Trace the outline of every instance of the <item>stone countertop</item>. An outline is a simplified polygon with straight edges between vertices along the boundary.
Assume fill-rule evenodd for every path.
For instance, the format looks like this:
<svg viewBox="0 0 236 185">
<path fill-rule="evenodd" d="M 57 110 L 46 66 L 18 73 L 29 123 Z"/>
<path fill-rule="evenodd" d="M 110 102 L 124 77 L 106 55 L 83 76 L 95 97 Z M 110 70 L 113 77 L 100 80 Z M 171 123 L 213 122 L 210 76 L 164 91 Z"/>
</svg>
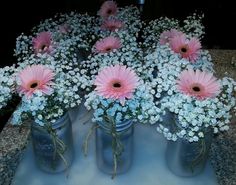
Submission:
<svg viewBox="0 0 236 185">
<path fill-rule="evenodd" d="M 30 124 L 25 123 L 25 125 L 21 127 L 17 126 L 14 126 L 8 123 L 7 123 L 0 134 L 0 185 L 10 185 L 15 173 L 17 167 L 27 146 L 30 132 L 29 126 L 25 126 Z"/>
<path fill-rule="evenodd" d="M 215 50 L 211 49 L 209 51 L 212 57 L 213 61 L 215 67 L 214 68 L 218 77 L 228 76 L 234 79 L 236 79 L 236 50 Z"/>
<path fill-rule="evenodd" d="M 236 185 L 236 116 L 235 114 L 233 120 L 230 126 L 230 130 L 226 132 L 220 134 L 214 138 L 211 148 L 210 157 L 211 163 L 215 171 L 218 181 L 219 185 Z M 218 77 L 228 76 L 236 80 L 236 50 L 209 50 L 212 56 L 215 66 L 215 70 Z"/>
<path fill-rule="evenodd" d="M 210 159 L 211 159 L 211 163 L 215 171 L 218 181 L 219 185 L 236 185 L 236 122 L 233 122 L 229 131 L 223 134 L 218 135 L 214 140 L 214 142 L 212 143 Z"/>
<path fill-rule="evenodd" d="M 13 126 L 8 123 L 0 134 L 0 185 L 9 185 L 15 173 L 15 171 L 20 160 L 28 143 L 30 131 L 29 127 L 27 123 L 22 127 Z M 221 133 L 214 139 L 211 150 L 210 157 L 211 162 L 217 176 L 218 181 L 220 185 L 236 185 L 236 123 L 235 118 L 231 125 L 231 129 L 227 132 Z M 209 50 L 215 65 L 215 70 L 218 77 L 227 76 L 231 77 L 236 79 L 236 50 Z"/>
</svg>

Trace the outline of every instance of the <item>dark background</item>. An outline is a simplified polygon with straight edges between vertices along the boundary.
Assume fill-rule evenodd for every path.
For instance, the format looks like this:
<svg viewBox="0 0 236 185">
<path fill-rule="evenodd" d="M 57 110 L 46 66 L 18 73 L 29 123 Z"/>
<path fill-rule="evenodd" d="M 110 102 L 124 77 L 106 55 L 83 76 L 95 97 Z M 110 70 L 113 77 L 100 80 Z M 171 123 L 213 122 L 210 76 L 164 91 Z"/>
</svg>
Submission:
<svg viewBox="0 0 236 185">
<path fill-rule="evenodd" d="M 206 35 L 203 41 L 203 46 L 209 49 L 213 48 L 228 49 L 236 49 L 236 29 L 234 28 L 236 25 L 236 8 L 233 4 L 233 0 L 200 0 L 196 1 L 192 0 L 146 0 L 144 8 L 143 17 L 145 19 L 152 19 L 164 16 L 172 17 L 181 19 L 192 13 L 196 10 L 205 14 L 204 23 L 206 30 Z M 32 0 L 30 1 L 23 0 L 19 1 L 13 1 L 3 2 L 6 4 L 0 6 L 1 41 L 0 48 L 1 59 L 0 60 L 0 66 L 10 65 L 17 60 L 13 57 L 13 50 L 15 46 L 15 38 L 22 32 L 28 32 L 32 27 L 36 25 L 42 20 L 51 17 L 59 12 L 68 12 L 72 10 L 75 10 L 82 13 L 83 12 L 96 13 L 102 2 L 102 0 L 66 0 L 60 1 L 50 0 L 38 1 Z M 121 6 L 132 4 L 136 4 L 136 0 L 117 0 L 118 5 Z"/>
</svg>

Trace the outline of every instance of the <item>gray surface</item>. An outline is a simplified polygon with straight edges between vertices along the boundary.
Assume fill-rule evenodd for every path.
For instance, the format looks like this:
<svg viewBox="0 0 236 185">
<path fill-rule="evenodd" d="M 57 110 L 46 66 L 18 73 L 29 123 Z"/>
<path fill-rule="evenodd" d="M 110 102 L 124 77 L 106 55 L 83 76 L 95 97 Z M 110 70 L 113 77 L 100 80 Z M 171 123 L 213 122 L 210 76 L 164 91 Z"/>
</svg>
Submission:
<svg viewBox="0 0 236 185">
<path fill-rule="evenodd" d="M 14 177 L 18 164 L 19 164 L 26 147 L 28 141 L 29 131 L 30 131 L 28 125 L 30 125 L 26 122 L 22 127 L 14 126 L 13 126 L 8 123 L 0 134 L 0 185 L 10 185 L 13 177 Z"/>
<path fill-rule="evenodd" d="M 76 154 L 73 164 L 70 169 L 68 179 L 65 173 L 50 175 L 52 174 L 47 174 L 38 170 L 33 160 L 32 149 L 31 145 L 29 145 L 22 161 L 17 170 L 16 175 L 13 181 L 13 185 L 55 185 L 53 184 L 62 185 L 119 185 L 123 184 L 146 185 L 203 185 L 201 184 L 213 185 L 217 184 L 215 175 L 209 161 L 204 172 L 196 177 L 186 178 L 177 177 L 168 170 L 164 156 L 165 155 L 166 141 L 163 137 L 156 132 L 155 127 L 151 127 L 150 125 L 136 125 L 135 130 L 135 148 L 132 168 L 125 174 L 117 176 L 113 181 L 109 175 L 103 173 L 98 170 L 96 164 L 95 155 L 94 134 L 91 140 L 89 147 L 89 153 L 87 157 L 84 157 L 81 150 L 82 143 L 88 130 L 93 123 L 89 122 L 85 125 L 81 124 L 78 118 L 74 120 L 73 127 L 73 132 Z"/>
<path fill-rule="evenodd" d="M 236 134 L 235 136 L 236 130 L 236 120 L 231 126 L 229 132 L 222 134 L 215 138 L 215 140 L 211 148 L 211 162 L 216 172 L 217 178 L 220 185 L 236 185 Z"/>
</svg>

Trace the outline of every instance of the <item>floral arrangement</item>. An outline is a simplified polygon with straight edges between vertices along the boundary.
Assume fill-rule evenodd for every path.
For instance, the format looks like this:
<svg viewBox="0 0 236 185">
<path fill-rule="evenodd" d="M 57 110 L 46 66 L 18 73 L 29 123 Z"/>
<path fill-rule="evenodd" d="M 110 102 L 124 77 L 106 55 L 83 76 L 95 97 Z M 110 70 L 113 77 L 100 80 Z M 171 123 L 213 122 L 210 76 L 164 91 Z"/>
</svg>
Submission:
<svg viewBox="0 0 236 185">
<path fill-rule="evenodd" d="M 153 93 L 158 99 L 165 94 L 170 95 L 174 94 L 175 79 L 177 79 L 180 72 L 184 70 L 189 68 L 198 69 L 211 72 L 214 72 L 212 60 L 210 55 L 208 51 L 201 49 L 201 45 L 200 41 L 194 38 L 187 39 L 185 34 L 179 31 L 173 29 L 169 31 L 165 31 L 161 34 L 159 43 L 157 43 L 155 50 L 152 52 L 147 52 L 144 56 L 143 60 L 144 60 L 143 71 L 145 78 L 147 78 L 150 83 L 150 85 L 153 89 Z M 165 37 L 166 33 L 170 37 Z M 182 48 L 184 52 L 179 50 Z M 170 34 L 172 37 L 171 39 Z"/>
<path fill-rule="evenodd" d="M 102 121 L 104 114 L 113 115 L 116 122 L 122 121 L 128 118 L 143 122 L 144 120 L 153 123 L 159 119 L 158 107 L 166 105 L 165 101 L 181 95 L 176 89 L 176 80 L 182 71 L 191 69 L 205 71 L 212 73 L 214 72 L 212 60 L 207 50 L 202 49 L 200 40 L 204 34 L 204 27 L 202 24 L 203 15 L 199 16 L 195 13 L 181 22 L 179 20 L 162 17 L 144 25 L 140 19 L 140 11 L 135 7 L 131 6 L 119 8 L 115 1 L 106 1 L 102 5 L 96 17 L 85 14 L 80 14 L 73 12 L 69 14 L 60 14 L 41 23 L 32 29 L 32 35 L 28 36 L 22 34 L 17 39 L 15 54 L 18 58 L 20 68 L 23 69 L 30 65 L 44 65 L 49 67 L 54 70 L 55 74 L 60 74 L 68 79 L 68 83 L 64 84 L 70 90 L 69 85 L 73 86 L 74 90 L 70 93 L 78 93 L 79 90 L 84 89 L 90 92 L 86 97 L 87 99 L 85 104 L 88 109 L 95 109 L 93 121 Z M 93 89 L 96 85 L 95 80 L 102 69 L 113 66 L 117 70 L 118 66 L 125 66 L 128 68 L 120 70 L 124 72 L 128 69 L 133 71 L 139 76 L 141 85 L 133 93 L 134 97 L 127 100 L 128 104 L 112 99 L 108 96 L 102 96 Z M 147 112 L 151 114 L 156 113 L 156 116 L 143 115 L 135 108 L 139 108 L 140 104 L 136 98 L 144 98 L 143 93 L 147 93 L 147 98 L 150 105 L 154 102 L 155 106 Z M 143 26 L 143 43 L 138 43 L 137 34 Z M 82 50 L 86 52 L 86 58 L 80 56 Z M 147 105 L 144 105 L 141 110 L 146 110 Z M 63 80 L 60 80 L 57 85 L 60 86 Z M 108 108 L 107 113 L 102 109 Z M 123 112 L 131 111 L 128 115 Z M 161 101 L 160 97 L 167 97 Z M 43 94 L 37 95 L 37 93 L 32 96 L 40 96 Z M 28 102 L 27 97 L 23 101 Z M 74 104 L 68 100 L 68 104 Z M 110 104 L 115 105 L 111 109 Z M 125 107 L 129 105 L 133 105 L 130 107 Z M 121 111 L 119 114 L 115 111 Z"/>
<path fill-rule="evenodd" d="M 155 106 L 154 106 L 152 93 L 151 95 L 150 91 L 151 89 L 147 86 L 143 80 L 139 79 L 133 70 L 124 66 L 118 65 L 103 68 L 99 73 L 96 78 L 95 83 L 96 89 L 92 92 L 85 96 L 86 98 L 85 106 L 89 109 L 93 108 L 94 112 L 94 116 L 93 121 L 101 122 L 106 120 L 106 117 L 112 117 L 118 123 L 123 121 L 129 119 L 140 122 L 146 122 L 155 123 L 159 118 L 159 109 Z M 139 85 L 139 88 L 136 87 Z"/>
<path fill-rule="evenodd" d="M 122 145 L 119 140 L 119 137 L 117 133 L 117 129 L 121 129 L 119 125 L 126 121 L 131 120 L 130 124 L 127 126 L 129 129 L 133 122 L 139 122 L 143 123 L 147 122 L 154 123 L 158 122 L 160 110 L 156 107 L 154 103 L 152 94 L 150 93 L 150 89 L 136 74 L 134 70 L 125 66 L 121 65 L 116 65 L 114 66 L 109 66 L 101 69 L 96 77 L 94 84 L 96 86 L 95 90 L 85 96 L 86 100 L 85 105 L 90 111 L 91 107 L 94 111 L 92 120 L 99 127 L 105 128 L 110 133 L 113 138 L 112 140 L 113 146 L 112 150 L 114 163 L 114 169 L 112 177 L 113 179 L 115 177 L 117 168 L 117 162 L 122 154 Z"/>
<path fill-rule="evenodd" d="M 229 124 L 232 117 L 233 111 L 235 112 L 236 99 L 234 95 L 236 88 L 236 83 L 233 79 L 225 77 L 221 80 L 217 80 L 212 73 L 196 70 L 189 69 L 181 72 L 175 86 L 177 92 L 173 95 L 164 97 L 161 101 L 161 108 L 163 113 L 169 112 L 173 113 L 175 121 L 173 121 L 172 125 L 165 124 L 165 122 L 159 124 L 157 128 L 158 131 L 164 134 L 165 137 L 169 140 L 176 140 L 179 138 L 184 138 L 191 142 L 195 142 L 200 140 L 206 134 L 206 130 L 210 128 L 215 133 L 229 129 L 228 122 Z"/>
<path fill-rule="evenodd" d="M 26 119 L 31 118 L 37 123 L 42 126 L 46 123 L 53 123 L 68 111 L 69 109 L 79 105 L 81 102 L 80 91 L 83 86 L 83 79 L 76 68 L 75 69 L 71 68 L 64 72 L 63 65 L 60 69 L 58 65 L 44 65 L 40 64 L 42 60 L 38 60 L 38 64 L 34 60 L 35 64 L 33 65 L 26 65 L 23 69 L 20 67 L 18 68 L 17 83 L 18 87 L 17 89 L 19 94 L 22 98 L 22 101 L 20 105 L 13 115 L 13 124 L 22 124 L 22 118 Z M 57 102 L 56 104 L 53 102 Z"/>
<path fill-rule="evenodd" d="M 160 37 L 163 32 L 168 31 L 172 29 L 178 30 L 186 34 L 190 37 L 194 37 L 199 39 L 203 38 L 204 34 L 205 34 L 204 30 L 204 26 L 202 23 L 203 17 L 204 19 L 204 14 L 200 15 L 197 15 L 197 13 L 193 13 L 193 14 L 187 17 L 181 22 L 177 19 L 165 17 L 161 17 L 157 19 L 153 20 L 152 20 L 146 24 L 143 30 L 143 36 L 142 36 L 144 40 L 144 46 L 150 49 L 156 45 L 156 41 L 160 41 Z"/>
<path fill-rule="evenodd" d="M 90 128 L 104 128 L 112 137 L 113 179 L 117 171 L 117 162 L 122 154 L 123 148 L 117 129 L 121 129 L 122 123 L 127 123 L 126 129 L 137 123 L 145 123 L 156 124 L 157 131 L 161 133 L 169 140 L 175 141 L 178 139 L 183 138 L 190 142 L 197 142 L 206 136 L 209 130 L 215 133 L 229 129 L 229 125 L 232 114 L 236 112 L 236 81 L 227 77 L 217 80 L 212 60 L 208 51 L 202 48 L 201 41 L 204 35 L 204 27 L 202 23 L 203 15 L 199 16 L 195 13 L 182 21 L 164 17 L 145 23 L 141 21 L 139 9 L 131 5 L 120 9 L 115 1 L 105 1 L 95 16 L 73 12 L 66 14 L 59 14 L 42 22 L 31 30 L 29 35 L 22 34 L 17 38 L 15 52 L 18 62 L 16 66 L 0 68 L 0 109 L 4 108 L 14 93 L 21 97 L 21 102 L 13 114 L 12 123 L 16 125 L 22 124 L 27 118 L 50 132 L 59 146 L 59 152 L 63 153 L 65 148 L 55 133 L 51 133 L 53 124 L 71 109 L 81 104 L 83 97 L 85 101 L 84 106 L 93 112 L 92 121 L 96 123 Z M 141 43 L 139 33 L 143 30 L 142 41 Z M 88 140 L 83 145 L 86 153 Z M 172 121 L 167 121 L 169 116 Z M 87 139 L 91 133 L 89 131 Z"/>
<path fill-rule="evenodd" d="M 92 81 L 95 77 L 95 75 L 97 75 L 100 68 L 111 65 L 122 64 L 137 70 L 141 72 L 142 70 L 142 58 L 143 53 L 137 42 L 136 38 L 125 31 L 121 31 L 123 32 L 113 32 L 108 36 L 99 38 L 92 48 L 90 56 L 89 54 L 86 61 L 85 59 L 81 64 L 81 68 L 82 68 L 88 72 L 87 76 L 90 76 Z"/>
<path fill-rule="evenodd" d="M 130 5 L 132 6 L 127 6 L 123 8 L 122 7 L 118 7 L 116 2 L 114 1 L 105 1 L 101 6 L 100 10 L 98 12 L 97 25 L 95 28 L 95 32 L 98 34 L 104 34 L 106 35 L 116 30 L 123 31 L 125 30 L 131 34 L 138 37 L 137 32 L 138 34 L 142 27 L 142 24 L 140 12 L 137 7 Z"/>
<path fill-rule="evenodd" d="M 95 37 L 90 33 L 94 33 L 93 26 L 94 18 L 85 14 L 83 15 L 72 12 L 69 14 L 64 14 L 58 15 L 53 18 L 46 20 L 39 25 L 32 29 L 32 33 L 28 36 L 22 33 L 16 40 L 16 44 L 15 55 L 20 63 L 26 60 L 31 60 L 34 58 L 39 58 L 54 57 L 54 60 L 66 61 L 77 64 L 78 67 L 81 60 L 83 60 L 86 56 L 87 51 L 90 49 L 94 41 Z"/>
<path fill-rule="evenodd" d="M 58 135 L 58 131 L 54 129 L 59 120 L 63 120 L 63 117 L 67 115 L 68 110 L 79 105 L 82 99 L 80 95 L 81 86 L 80 75 L 77 74 L 77 70 L 70 69 L 65 73 L 62 68 L 60 69 L 56 66 L 45 65 L 39 64 L 35 64 L 33 65 L 29 65 L 22 69 L 19 66 L 18 71 L 16 76 L 17 80 L 17 92 L 21 98 L 21 102 L 13 114 L 11 123 L 15 125 L 20 125 L 27 120 L 33 121 L 31 122 L 33 130 L 37 129 L 44 130 L 45 134 L 50 135 L 51 141 L 47 141 L 53 143 L 49 146 L 53 149 L 53 154 L 48 150 L 49 154 L 53 156 L 51 161 L 47 161 L 51 164 L 50 168 L 53 170 L 56 170 L 56 156 L 60 157 L 64 164 L 66 170 L 70 163 L 70 159 L 66 156 L 68 152 L 68 147 L 65 142 L 67 141 Z M 48 138 L 44 138 L 46 143 Z"/>
<path fill-rule="evenodd" d="M 91 77 L 91 83 L 95 78 L 98 73 L 99 69 L 106 66 L 119 64 L 124 65 L 136 70 L 137 72 L 141 72 L 143 67 L 142 66 L 143 51 L 140 45 L 137 40 L 137 34 L 140 30 L 142 25 L 140 18 L 140 13 L 137 8 L 132 6 L 128 6 L 124 8 L 119 8 L 114 1 L 105 1 L 98 12 L 98 16 L 97 21 L 94 27 L 95 29 L 96 39 L 93 46 L 91 47 L 90 54 L 88 54 L 87 59 L 81 63 L 81 68 L 87 71 L 87 76 Z"/>
</svg>

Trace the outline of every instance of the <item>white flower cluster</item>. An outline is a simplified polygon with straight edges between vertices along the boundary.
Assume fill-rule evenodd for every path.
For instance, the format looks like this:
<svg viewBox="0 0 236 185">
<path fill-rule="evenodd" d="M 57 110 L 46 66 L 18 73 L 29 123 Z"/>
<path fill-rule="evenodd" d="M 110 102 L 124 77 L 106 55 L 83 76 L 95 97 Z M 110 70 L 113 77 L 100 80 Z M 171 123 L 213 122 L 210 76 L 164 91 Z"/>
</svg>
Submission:
<svg viewBox="0 0 236 185">
<path fill-rule="evenodd" d="M 26 60 L 30 60 L 34 58 L 39 58 L 54 57 L 56 61 L 57 60 L 65 60 L 73 62 L 79 63 L 79 52 L 78 54 L 79 49 L 83 50 L 87 50 L 85 49 L 88 48 L 88 46 L 82 42 L 80 46 L 77 45 L 77 40 L 71 38 L 66 40 L 61 40 L 61 42 L 52 42 L 52 46 L 53 48 L 51 53 L 35 53 L 33 49 L 32 40 L 33 36 L 26 36 L 22 34 L 22 35 L 17 38 L 15 53 L 15 55 L 17 58 L 18 62 L 22 62 Z"/>
<path fill-rule="evenodd" d="M 79 105 L 81 101 L 81 98 L 86 92 L 91 85 L 91 79 L 87 75 L 87 69 L 80 69 L 81 62 L 85 59 L 93 41 L 93 27 L 94 17 L 88 15 L 71 12 L 70 14 L 63 14 L 57 15 L 53 18 L 48 19 L 40 23 L 39 25 L 32 29 L 32 35 L 28 36 L 22 34 L 17 39 L 15 53 L 18 60 L 18 66 L 17 70 L 20 71 L 28 66 L 36 64 L 44 65 L 52 69 L 56 75 L 54 81 L 53 90 L 55 91 L 49 96 L 42 95 L 39 91 L 36 95 L 34 95 L 32 99 L 22 98 L 22 102 L 14 114 L 14 124 L 22 124 L 22 117 L 25 118 L 31 116 L 38 123 L 42 124 L 46 122 L 50 122 L 52 123 L 69 109 Z M 46 32 L 44 31 L 50 32 L 52 37 L 51 39 L 52 51 L 43 53 L 39 52 L 35 53 L 33 46 L 33 40 L 39 33 Z M 32 107 L 37 107 L 39 101 L 42 103 L 41 109 L 32 111 Z"/>
<path fill-rule="evenodd" d="M 203 100 L 199 100 L 193 97 L 179 93 L 174 94 L 176 95 L 168 96 L 164 97 L 161 101 L 161 109 L 164 114 L 169 114 L 173 116 L 172 121 L 168 122 L 164 121 L 160 123 L 157 127 L 157 131 L 161 133 L 169 140 L 175 141 L 179 138 L 184 138 L 191 142 L 195 142 L 204 137 L 207 132 L 211 129 L 214 133 L 218 133 L 220 131 L 224 131 L 229 129 L 228 122 L 229 124 L 232 117 L 232 111 L 236 112 L 235 111 L 236 102 L 236 98 L 234 94 L 236 90 L 236 83 L 233 79 L 225 77 L 220 82 L 222 87 L 222 91 L 218 96 L 214 98 L 210 98 Z"/>
<path fill-rule="evenodd" d="M 174 93 L 176 81 L 180 74 L 182 70 L 186 69 L 191 68 L 195 70 L 198 69 L 206 71 L 213 72 L 213 65 L 211 57 L 207 50 L 201 50 L 200 55 L 197 60 L 193 63 L 189 62 L 188 60 L 183 58 L 178 54 L 174 53 L 169 47 L 168 45 L 161 45 L 157 44 L 155 51 L 144 56 L 143 76 L 150 81 L 150 85 L 153 89 L 153 94 L 155 94 L 156 98 L 160 98 L 164 94 L 172 95 Z"/>
<path fill-rule="evenodd" d="M 188 34 L 188 36 L 193 37 L 199 38 L 199 39 L 203 38 L 203 37 L 205 33 L 205 28 L 203 24 L 202 23 L 204 16 L 204 14 L 200 15 L 197 15 L 197 13 L 193 13 L 193 15 L 187 16 L 185 20 L 183 20 L 184 26 L 181 28 L 180 26 L 180 30 Z"/>
<path fill-rule="evenodd" d="M 80 14 L 72 12 L 69 14 L 63 14 L 59 15 L 54 18 L 51 18 L 46 20 L 32 30 L 32 34 L 28 36 L 23 34 L 17 37 L 16 42 L 15 55 L 19 62 L 23 61 L 29 58 L 47 56 L 53 56 L 56 58 L 64 58 L 64 60 L 69 60 L 76 61 L 79 57 L 78 51 L 86 51 L 90 50 L 91 46 L 94 42 L 95 37 L 94 32 L 94 26 L 95 18 L 86 14 Z M 52 36 L 51 43 L 52 51 L 49 53 L 35 53 L 33 47 L 33 40 L 38 34 L 43 32 L 50 32 Z"/>
<path fill-rule="evenodd" d="M 118 13 L 117 18 L 121 20 L 125 23 L 125 29 L 127 29 L 129 33 L 135 35 L 139 32 L 142 27 L 141 17 L 140 12 L 138 8 L 134 6 L 125 6 L 127 7 L 120 8 L 118 9 Z"/>
<path fill-rule="evenodd" d="M 142 58 L 143 56 L 143 52 L 141 48 L 139 46 L 137 40 L 135 36 L 131 35 L 126 31 L 122 31 L 122 32 L 117 31 L 115 32 L 110 33 L 110 36 L 113 36 L 120 39 L 121 43 L 121 48 L 117 49 L 113 49 L 113 50 L 107 53 L 97 53 L 93 52 L 94 49 L 95 50 L 94 46 L 92 49 L 92 54 L 88 55 L 87 60 L 81 62 L 81 68 L 88 71 L 89 76 L 91 77 L 92 82 L 100 69 L 106 66 L 112 65 L 121 64 L 125 65 L 135 70 L 136 70 L 137 73 L 141 73 L 143 69 L 143 62 Z"/>
<path fill-rule="evenodd" d="M 121 32 L 123 31 L 127 32 L 132 35 L 137 37 L 143 25 L 142 20 L 141 22 L 141 17 L 139 9 L 137 7 L 130 5 L 132 6 L 120 7 L 119 7 L 116 15 L 113 15 L 108 18 L 108 20 L 118 20 L 122 22 L 123 26 L 119 31 Z M 102 35 L 106 36 L 110 34 L 110 31 L 101 29 L 101 27 L 104 22 L 103 18 L 99 16 L 98 16 L 96 20 L 96 23 L 94 27 L 95 31 L 96 34 L 98 35 L 102 34 Z"/>
<path fill-rule="evenodd" d="M 30 99 L 24 96 L 22 97 L 22 101 L 15 112 L 13 114 L 13 124 L 22 124 L 22 118 L 26 119 L 27 118 L 33 118 L 33 120 L 41 125 L 44 123 L 53 123 L 65 113 L 69 109 L 79 105 L 82 99 L 82 96 L 86 89 L 86 84 L 87 82 L 85 78 L 86 76 L 81 74 L 81 71 L 77 68 L 73 68 L 72 66 L 65 66 L 61 65 L 61 69 L 59 65 L 52 65 L 48 62 L 47 66 L 45 61 L 45 66 L 51 68 L 56 74 L 54 78 L 53 92 L 51 95 L 43 95 L 40 91 L 36 91 Z M 37 64 L 36 60 L 32 63 Z M 62 72 L 65 70 L 64 66 L 66 68 L 66 72 Z M 20 70 L 22 66 L 17 69 Z"/>
<path fill-rule="evenodd" d="M 204 30 L 205 29 L 203 23 L 202 25 L 202 20 L 204 17 L 204 15 L 197 15 L 196 13 L 192 13 L 194 14 L 187 17 L 182 21 L 181 22 L 177 19 L 165 17 L 161 17 L 157 19 L 153 20 L 152 20 L 145 26 L 143 31 L 144 47 L 149 48 L 150 48 L 158 42 L 160 37 L 161 33 L 168 30 L 175 29 L 179 31 L 181 31 L 190 37 L 195 37 L 201 39 L 205 33 Z"/>
<path fill-rule="evenodd" d="M 173 18 L 161 17 L 160 18 L 153 20 L 152 20 L 144 26 L 143 33 L 142 37 L 144 41 L 143 45 L 145 46 L 143 47 L 149 48 L 156 45 L 156 44 L 159 40 L 159 38 L 162 32 L 167 30 L 174 29 L 179 29 L 179 20 Z"/>
<path fill-rule="evenodd" d="M 89 53 L 93 53 L 91 49 L 96 40 L 100 38 L 105 37 L 105 33 L 95 34 L 96 23 L 95 18 L 86 14 L 82 15 L 73 12 L 69 14 L 63 14 L 57 15 L 53 18 L 43 21 L 39 25 L 32 29 L 32 35 L 28 36 L 23 34 L 17 38 L 15 53 L 18 60 L 18 71 L 23 70 L 27 65 L 40 64 L 52 68 L 57 75 L 54 81 L 54 92 L 51 96 L 34 95 L 37 99 L 42 98 L 45 105 L 44 108 L 33 112 L 34 101 L 23 98 L 21 104 L 15 114 L 15 123 L 21 123 L 20 115 L 24 116 L 29 113 L 33 113 L 31 115 L 35 121 L 41 124 L 43 119 L 45 122 L 52 121 L 59 116 L 58 112 L 63 112 L 70 107 L 73 107 L 79 104 L 81 100 L 80 95 L 85 93 L 92 85 L 93 74 L 97 74 L 97 71 L 103 66 L 119 63 L 124 63 L 131 66 L 131 62 L 140 63 L 141 49 L 138 48 L 135 36 L 130 35 L 131 29 L 135 32 L 141 27 L 141 23 L 138 21 L 139 13 L 135 7 L 127 7 L 127 9 L 120 9 L 117 18 L 122 19 L 129 29 L 125 29 L 121 32 L 110 33 L 110 35 L 116 36 L 120 38 L 123 46 L 119 52 L 107 57 L 107 63 L 106 60 L 106 54 L 97 55 L 93 54 L 90 54 L 89 63 L 83 62 Z M 45 31 L 49 32 L 52 37 L 51 39 L 52 51 L 43 53 L 35 53 L 33 46 L 33 38 L 37 38 L 37 35 Z M 126 16 L 128 13 L 134 15 L 130 17 Z M 95 64 L 96 71 L 93 72 Z M 53 102 L 57 102 L 56 106 Z M 32 106 L 27 106 L 31 104 Z"/>
<path fill-rule="evenodd" d="M 122 105 L 121 104 L 119 100 L 109 99 L 104 98 L 100 96 L 94 91 L 85 96 L 86 100 L 85 105 L 88 110 L 92 109 L 94 110 L 93 119 L 91 119 L 95 122 L 101 122 L 105 121 L 105 117 L 113 117 L 117 124 L 126 120 L 132 120 L 136 122 L 145 123 L 149 122 L 149 123 L 153 124 L 157 122 L 159 120 L 160 116 L 160 109 L 156 107 L 153 100 L 153 96 L 151 95 L 150 90 L 151 90 L 149 86 L 143 82 L 139 82 L 141 83 L 134 93 L 131 99 L 127 99 L 124 106 Z"/>
<path fill-rule="evenodd" d="M 86 49 L 90 48 L 92 41 L 93 43 L 93 39 L 96 35 L 94 33 L 95 26 L 96 22 L 96 18 L 93 16 L 86 14 L 88 13 L 82 14 L 75 12 L 71 12 L 67 14 L 58 14 L 56 15 L 52 18 L 47 19 L 43 21 L 38 25 L 32 29 L 33 34 L 34 33 L 39 33 L 44 31 L 48 31 L 52 33 L 53 33 L 53 37 L 55 41 L 60 42 L 62 41 L 60 40 L 66 40 L 70 39 L 77 43 L 77 47 L 86 47 Z"/>
<path fill-rule="evenodd" d="M 3 68 L 0 68 L 0 110 L 6 106 L 8 102 L 12 97 L 12 96 L 14 93 L 14 85 L 15 77 L 14 79 L 15 70 L 15 66 L 12 66 L 10 67 L 7 66 Z"/>
<path fill-rule="evenodd" d="M 202 25 L 203 15 L 194 14 L 181 21 L 165 17 L 154 20 L 146 24 L 141 21 L 139 9 L 131 5 L 123 8 L 118 8 L 117 14 L 107 18 L 116 20 L 117 26 L 124 25 L 121 29 L 112 30 L 112 23 L 109 31 L 101 28 L 107 19 L 98 16 L 94 17 L 87 14 L 80 14 L 73 12 L 66 14 L 60 14 L 42 22 L 37 26 L 33 28 L 29 36 L 22 34 L 17 39 L 15 52 L 18 62 L 17 72 L 30 65 L 37 64 L 42 64 L 52 69 L 56 75 L 54 79 L 53 91 L 52 95 L 45 95 L 37 91 L 30 99 L 23 96 L 22 101 L 15 113 L 13 119 L 15 124 L 19 124 L 30 115 L 38 124 L 42 125 L 47 122 L 53 123 L 69 109 L 80 104 L 82 96 L 87 92 L 85 106 L 95 111 L 93 121 L 104 121 L 104 116 L 113 117 L 117 123 L 130 119 L 143 123 L 147 122 L 155 123 L 164 119 L 160 113 L 173 114 L 177 124 L 167 125 L 163 122 L 158 125 L 158 131 L 163 133 L 167 139 L 175 140 L 179 138 L 185 138 L 192 142 L 204 137 L 205 129 L 213 127 L 215 134 L 219 131 L 227 130 L 232 111 L 236 112 L 235 103 L 235 81 L 229 78 L 221 79 L 222 89 L 221 94 L 215 98 L 201 101 L 179 93 L 176 89 L 176 81 L 182 71 L 189 68 L 205 71 L 214 72 L 212 60 L 207 50 L 200 49 L 196 45 L 196 53 L 197 59 L 189 60 L 181 56 L 182 52 L 176 53 L 170 48 L 170 44 L 160 45 L 159 40 L 162 32 L 175 29 L 186 34 L 187 40 L 193 37 L 200 39 L 204 36 L 204 26 Z M 94 92 L 94 83 L 95 77 L 102 68 L 116 64 L 124 65 L 132 69 L 143 80 L 134 93 L 132 98 L 126 100 L 124 106 L 117 100 L 103 98 Z M 6 68 L 0 70 L 0 87 L 1 91 L 0 98 L 0 108 L 6 105 L 7 100 L 11 97 L 12 87 L 14 83 L 12 79 L 10 69 Z M 35 52 L 33 42 L 41 32 L 47 32 L 51 34 L 51 47 L 49 52 L 40 52 L 44 45 L 39 45 L 39 52 Z M 138 35 L 143 27 L 142 44 L 138 41 Z M 103 40 L 109 36 L 113 37 L 105 43 L 96 44 L 96 42 Z M 117 41 L 114 37 L 121 40 Z"/>
</svg>

